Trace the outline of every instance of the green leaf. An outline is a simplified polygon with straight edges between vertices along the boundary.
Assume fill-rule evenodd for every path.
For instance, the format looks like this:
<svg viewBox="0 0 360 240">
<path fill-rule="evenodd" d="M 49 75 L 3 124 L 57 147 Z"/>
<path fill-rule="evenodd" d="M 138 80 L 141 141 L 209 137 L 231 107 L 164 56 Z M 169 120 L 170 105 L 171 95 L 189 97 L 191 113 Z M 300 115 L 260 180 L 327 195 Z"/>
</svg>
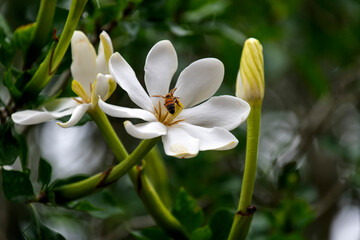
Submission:
<svg viewBox="0 0 360 240">
<path fill-rule="evenodd" d="M 51 179 L 52 169 L 52 167 L 45 159 L 41 158 L 40 159 L 38 167 L 38 182 L 40 182 L 43 186 L 43 188 L 48 185 Z"/>
<path fill-rule="evenodd" d="M 35 24 L 34 23 L 30 23 L 32 24 L 29 24 L 21 26 L 15 30 L 13 37 L 13 39 L 14 45 L 20 49 L 24 55 L 24 57 L 30 45 L 35 28 Z"/>
<path fill-rule="evenodd" d="M 85 198 L 84 200 L 74 203 L 76 204 L 72 207 L 77 210 L 86 212 L 91 215 L 97 218 L 104 219 L 106 219 L 113 216 L 125 214 L 122 208 L 115 198 L 109 191 L 105 190 L 104 190 Z"/>
<path fill-rule="evenodd" d="M 22 94 L 20 90 L 16 87 L 15 82 L 13 79 L 12 71 L 13 70 L 9 69 L 4 73 L 2 81 L 5 87 L 6 86 L 8 89 L 12 97 L 16 98 L 16 99 L 20 98 Z"/>
<path fill-rule="evenodd" d="M 133 231 L 132 234 L 136 239 L 141 240 L 170 240 L 170 239 L 162 229 L 158 228 L 146 228 L 140 231 Z"/>
<path fill-rule="evenodd" d="M 7 123 L 0 125 L 0 166 L 13 164 L 20 152 L 20 149 L 18 140 L 13 136 L 12 125 L 9 121 Z"/>
<path fill-rule="evenodd" d="M 214 214 L 211 219 L 209 224 L 212 234 L 211 240 L 226 240 L 229 234 L 232 224 L 234 217 L 234 213 L 230 211 L 226 210 L 220 210 Z"/>
<path fill-rule="evenodd" d="M 197 228 L 200 227 L 204 219 L 204 216 L 202 210 L 198 205 L 196 200 L 191 197 L 186 191 L 185 189 L 181 188 L 176 199 L 174 206 L 173 213 L 176 218 L 180 221 L 189 232 L 191 232 Z"/>
<path fill-rule="evenodd" d="M 209 226 L 204 226 L 206 227 L 199 228 L 193 231 L 191 235 L 190 240 L 210 240 L 212 235 L 211 228 L 210 230 Z"/>
<path fill-rule="evenodd" d="M 33 200 L 35 197 L 33 190 L 33 188 L 28 175 L 22 172 L 18 171 L 9 171 L 2 168 L 2 183 L 3 191 L 5 196 L 9 201 L 16 202 L 25 202 L 31 200 Z"/>
<path fill-rule="evenodd" d="M 41 223 L 33 209 L 32 214 L 32 218 L 30 223 L 25 229 L 23 233 L 25 239 L 30 240 L 65 240 L 65 238 L 60 234 L 50 229 Z"/>
<path fill-rule="evenodd" d="M 23 172 L 27 169 L 27 165 L 28 149 L 26 140 L 24 136 L 13 131 L 13 134 L 18 143 L 19 147 L 19 155 L 23 171 Z"/>
</svg>

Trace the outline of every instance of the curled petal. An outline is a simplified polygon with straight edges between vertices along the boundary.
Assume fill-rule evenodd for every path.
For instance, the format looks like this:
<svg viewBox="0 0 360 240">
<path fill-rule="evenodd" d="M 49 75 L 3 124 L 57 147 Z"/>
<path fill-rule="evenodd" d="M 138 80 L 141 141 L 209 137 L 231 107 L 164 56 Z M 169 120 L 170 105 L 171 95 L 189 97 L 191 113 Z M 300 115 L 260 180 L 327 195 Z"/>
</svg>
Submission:
<svg viewBox="0 0 360 240">
<path fill-rule="evenodd" d="M 183 122 L 181 122 L 176 125 L 181 128 L 193 137 L 199 139 L 200 143 L 200 151 L 211 150 L 226 150 L 231 149 L 237 146 L 238 142 L 234 135 L 233 135 L 227 130 L 223 128 L 216 127 L 212 128 L 208 128 L 197 126 Z"/>
<path fill-rule="evenodd" d="M 99 73 L 95 82 L 93 85 L 93 89 L 91 97 L 91 103 L 94 105 L 96 105 L 98 100 L 99 95 L 101 99 L 105 100 L 109 98 L 115 89 L 116 87 L 116 82 L 112 79 L 111 75 L 104 75 Z"/>
<path fill-rule="evenodd" d="M 100 98 L 98 103 L 100 108 L 107 114 L 114 117 L 123 118 L 136 118 L 141 119 L 147 121 L 155 121 L 157 120 L 155 116 L 151 113 L 145 110 L 141 109 L 126 108 L 126 107 L 117 106 L 103 102 L 105 101 L 102 100 Z"/>
<path fill-rule="evenodd" d="M 150 51 L 147 56 L 145 66 L 145 82 L 147 90 L 150 96 L 155 95 L 166 95 L 169 91 L 169 86 L 172 78 L 177 69 L 178 64 L 176 52 L 172 44 L 167 40 L 163 40 L 154 45 L 154 46 Z"/>
<path fill-rule="evenodd" d="M 90 106 L 90 104 L 81 104 L 75 108 L 68 122 L 63 123 L 59 122 L 57 122 L 58 125 L 64 128 L 72 127 L 73 126 L 77 124 L 86 112 Z"/>
<path fill-rule="evenodd" d="M 136 77 L 135 73 L 131 67 L 119 53 L 114 53 L 111 57 L 109 63 L 109 69 L 111 74 L 115 79 L 115 80 L 120 86 L 122 88 L 127 92 L 131 100 L 136 104 L 143 109 L 153 112 L 153 106 L 152 101 L 139 82 Z"/>
<path fill-rule="evenodd" d="M 15 113 L 11 115 L 13 121 L 18 124 L 25 125 L 30 125 L 37 124 L 49 121 L 69 115 L 74 111 L 74 107 L 60 112 L 51 112 L 43 111 L 31 110 L 27 110 L 16 112 Z"/>
<path fill-rule="evenodd" d="M 182 129 L 178 127 L 175 126 L 173 127 L 168 128 L 168 131 L 167 135 L 162 136 L 162 139 L 164 147 L 165 153 L 170 156 L 174 156 L 178 158 L 189 158 L 194 157 L 198 154 L 199 150 L 199 139 L 193 137 L 186 132 Z"/>
<path fill-rule="evenodd" d="M 85 35 L 85 34 L 80 31 L 75 31 L 71 40 L 72 62 L 71 67 L 71 71 L 73 78 L 80 82 L 86 92 L 89 97 L 90 95 L 90 85 L 95 81 L 97 73 L 96 64 L 96 53 L 94 48 Z"/>
<path fill-rule="evenodd" d="M 207 101 L 197 106 L 188 109 L 184 109 L 178 116 L 179 119 L 184 119 L 184 121 L 191 124 L 209 128 L 218 127 L 224 128 L 228 130 L 232 130 L 237 127 L 246 120 L 250 112 L 250 107 L 248 103 L 241 99 L 236 97 L 224 95 L 225 96 L 212 97 Z"/>
<path fill-rule="evenodd" d="M 182 71 L 177 82 L 175 87 L 177 88 L 175 96 L 180 97 L 180 99 L 185 108 L 193 106 L 204 101 L 213 96 L 220 86 L 223 80 L 224 72 L 224 67 L 221 61 L 217 59 L 213 58 L 205 58 L 194 62 Z"/>
<path fill-rule="evenodd" d="M 98 52 L 98 56 L 97 54 L 96 61 L 97 73 L 108 74 L 109 74 L 108 65 L 109 59 L 113 52 L 113 48 L 111 40 L 108 34 L 104 31 L 100 34 L 100 42 Z"/>
<path fill-rule="evenodd" d="M 124 124 L 126 131 L 132 136 L 136 138 L 143 139 L 149 139 L 154 138 L 160 136 L 166 135 L 167 131 L 167 128 L 162 123 L 158 122 L 148 122 L 135 125 L 134 125 L 129 121 L 125 121 Z"/>
</svg>

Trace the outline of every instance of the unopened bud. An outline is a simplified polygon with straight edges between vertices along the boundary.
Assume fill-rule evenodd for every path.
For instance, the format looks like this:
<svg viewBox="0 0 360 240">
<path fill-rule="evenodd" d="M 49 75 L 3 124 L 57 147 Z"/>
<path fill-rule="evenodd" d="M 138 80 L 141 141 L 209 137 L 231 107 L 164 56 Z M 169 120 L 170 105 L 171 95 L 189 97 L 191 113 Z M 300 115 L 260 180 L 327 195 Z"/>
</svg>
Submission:
<svg viewBox="0 0 360 240">
<path fill-rule="evenodd" d="M 262 46 L 258 40 L 253 38 L 250 38 L 245 41 L 244 47 L 242 53 L 240 64 L 240 68 L 238 73 L 236 87 L 236 96 L 245 100 L 250 103 L 260 102 L 263 100 L 265 87 L 264 82 L 264 69 L 263 54 L 263 50 Z"/>
</svg>

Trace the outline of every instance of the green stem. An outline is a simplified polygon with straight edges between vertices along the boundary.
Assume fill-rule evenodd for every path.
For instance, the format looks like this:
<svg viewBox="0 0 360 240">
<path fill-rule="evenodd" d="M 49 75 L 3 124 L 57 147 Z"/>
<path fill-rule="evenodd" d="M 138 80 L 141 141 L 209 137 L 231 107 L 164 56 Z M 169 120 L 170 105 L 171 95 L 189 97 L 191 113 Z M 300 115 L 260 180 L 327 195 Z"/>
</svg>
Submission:
<svg viewBox="0 0 360 240">
<path fill-rule="evenodd" d="M 71 41 L 72 36 L 75 29 L 82 14 L 84 8 L 88 0 L 73 0 L 71 4 L 70 10 L 62 33 L 60 39 L 58 43 L 53 45 L 49 51 L 44 61 L 40 65 L 34 75 L 24 88 L 23 92 L 24 98 L 28 97 L 35 96 L 43 89 L 50 80 L 54 74 L 62 59 L 66 52 Z"/>
<path fill-rule="evenodd" d="M 169 207 L 171 206 L 171 198 L 169 190 L 169 181 L 167 172 L 166 167 L 163 160 L 160 155 L 159 151 L 156 146 L 145 156 L 146 166 L 145 171 L 147 175 L 153 184 L 154 187 L 163 201 L 166 206 Z"/>
<path fill-rule="evenodd" d="M 247 122 L 247 133 L 246 152 L 245 167 L 239 203 L 232 227 L 229 235 L 228 240 L 238 240 L 245 239 L 249 230 L 251 223 L 253 212 L 248 212 L 248 207 L 250 206 L 254 188 L 256 174 L 257 160 L 258 149 L 260 129 L 261 109 L 261 101 L 254 103 L 250 103 L 251 111 L 248 117 Z"/>
<path fill-rule="evenodd" d="M 37 16 L 36 25 L 34 33 L 32 37 L 32 41 L 29 47 L 26 58 L 25 69 L 29 68 L 33 62 L 40 54 L 41 49 L 46 42 L 47 39 L 51 30 L 56 4 L 56 0 L 41 0 L 39 11 Z"/>
<path fill-rule="evenodd" d="M 81 181 L 70 184 L 65 185 L 58 188 L 53 191 L 56 203 L 62 203 L 67 202 L 86 196 L 99 190 L 105 187 L 114 182 L 124 175 L 132 168 L 140 162 L 145 156 L 155 145 L 159 140 L 159 138 L 155 138 L 153 139 L 143 140 L 135 150 L 124 160 L 117 165 L 105 171 L 100 173 Z"/>
<path fill-rule="evenodd" d="M 156 223 L 175 239 L 187 239 L 187 232 L 177 219 L 171 214 L 169 210 L 162 201 L 149 180 L 140 167 L 134 166 L 136 167 L 131 168 L 128 173 L 133 184 L 137 192 L 151 216 L 153 217 Z M 117 136 L 108 119 L 98 106 L 88 113 L 90 114 L 102 133 L 110 148 L 118 160 L 121 161 L 128 156 L 128 154 L 122 143 Z"/>
</svg>

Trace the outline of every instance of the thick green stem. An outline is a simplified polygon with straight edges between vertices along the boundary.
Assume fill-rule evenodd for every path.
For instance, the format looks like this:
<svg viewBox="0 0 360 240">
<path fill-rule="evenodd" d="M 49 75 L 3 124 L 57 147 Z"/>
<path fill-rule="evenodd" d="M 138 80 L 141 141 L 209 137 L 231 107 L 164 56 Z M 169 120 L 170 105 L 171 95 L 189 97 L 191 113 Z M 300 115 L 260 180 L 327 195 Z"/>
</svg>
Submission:
<svg viewBox="0 0 360 240">
<path fill-rule="evenodd" d="M 159 140 L 159 138 L 153 138 L 155 139 L 144 140 L 140 143 L 138 147 L 124 160 L 117 165 L 105 171 L 100 173 L 81 181 L 59 187 L 53 191 L 56 203 L 62 203 L 67 202 L 86 196 L 99 190 L 105 187 L 114 182 L 124 175 L 132 168 L 142 160 L 145 156 L 154 146 Z"/>
<path fill-rule="evenodd" d="M 33 62 L 40 54 L 41 49 L 46 42 L 47 39 L 51 30 L 56 4 L 56 0 L 41 0 L 39 11 L 37 17 L 36 23 L 36 27 L 33 35 L 31 43 L 27 52 L 25 68 L 29 68 Z"/>
<path fill-rule="evenodd" d="M 26 99 L 26 97 L 36 96 L 46 85 L 50 80 L 54 74 L 61 61 L 67 50 L 71 40 L 74 31 L 82 14 L 84 8 L 88 0 L 72 0 L 70 9 L 64 28 L 58 43 L 53 45 L 49 51 L 44 61 L 42 62 L 32 78 L 26 85 L 23 91 L 23 95 Z"/>
<path fill-rule="evenodd" d="M 171 198 L 169 190 L 169 181 L 167 172 L 166 167 L 163 160 L 160 155 L 159 150 L 155 147 L 145 156 L 146 166 L 145 171 L 147 175 L 153 184 L 154 187 L 163 201 L 166 206 L 169 207 L 171 206 Z"/>
<path fill-rule="evenodd" d="M 248 117 L 247 122 L 247 131 L 246 154 L 245 167 L 244 174 L 241 191 L 239 204 L 237 210 L 228 239 L 231 240 L 238 240 L 245 239 L 249 230 L 251 223 L 253 212 L 248 207 L 250 206 L 254 188 L 256 174 L 257 160 L 258 149 L 260 129 L 261 109 L 261 101 L 254 103 L 250 103 L 251 111 Z"/>
<path fill-rule="evenodd" d="M 128 171 L 131 180 L 140 198 L 143 202 L 149 213 L 153 217 L 157 224 L 161 227 L 171 236 L 175 239 L 187 239 L 187 232 L 177 219 L 171 214 L 169 210 L 162 201 L 149 180 L 140 167 L 135 166 Z M 93 119 L 95 121 L 112 151 L 118 160 L 121 161 L 126 158 L 128 154 L 122 143 L 117 136 L 108 119 L 98 106 L 96 106 L 93 111 L 89 112 Z"/>
</svg>

